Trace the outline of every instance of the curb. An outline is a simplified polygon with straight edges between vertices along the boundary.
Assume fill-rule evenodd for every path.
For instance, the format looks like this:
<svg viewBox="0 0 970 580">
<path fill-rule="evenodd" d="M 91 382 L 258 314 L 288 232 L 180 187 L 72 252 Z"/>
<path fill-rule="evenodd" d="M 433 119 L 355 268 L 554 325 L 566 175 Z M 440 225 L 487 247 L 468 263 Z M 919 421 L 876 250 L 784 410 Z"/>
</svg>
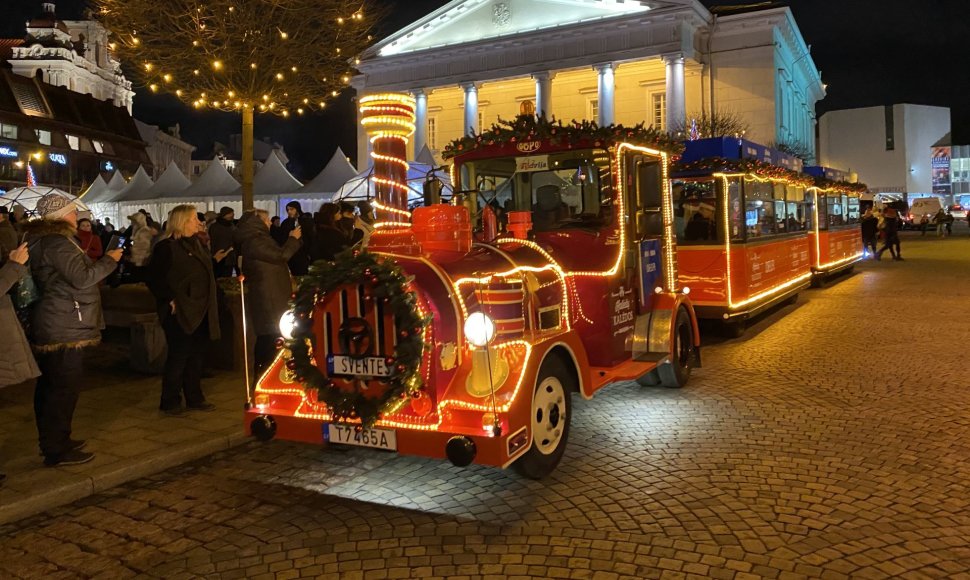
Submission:
<svg viewBox="0 0 970 580">
<path fill-rule="evenodd" d="M 156 474 L 167 469 L 223 451 L 227 450 L 247 442 L 250 438 L 240 431 L 207 439 L 191 441 L 162 451 L 110 466 L 106 470 L 23 498 L 5 505 L 0 505 L 0 525 L 8 524 L 79 500 L 131 481 Z"/>
</svg>

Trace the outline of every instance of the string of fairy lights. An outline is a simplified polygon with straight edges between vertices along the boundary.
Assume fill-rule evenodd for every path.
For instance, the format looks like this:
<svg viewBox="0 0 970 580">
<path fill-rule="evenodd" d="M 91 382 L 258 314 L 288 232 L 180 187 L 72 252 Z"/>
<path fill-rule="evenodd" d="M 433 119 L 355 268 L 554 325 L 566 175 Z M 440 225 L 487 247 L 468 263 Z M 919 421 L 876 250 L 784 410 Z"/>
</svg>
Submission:
<svg viewBox="0 0 970 580">
<path fill-rule="evenodd" d="M 246 109 L 286 117 L 322 110 L 351 83 L 358 55 L 373 41 L 373 26 L 388 9 L 374 0 L 209 0 L 203 3 L 197 0 L 94 0 L 94 13 L 112 34 L 109 49 L 135 70 L 137 78 L 152 92 L 172 94 L 196 108 L 238 112 Z"/>
</svg>

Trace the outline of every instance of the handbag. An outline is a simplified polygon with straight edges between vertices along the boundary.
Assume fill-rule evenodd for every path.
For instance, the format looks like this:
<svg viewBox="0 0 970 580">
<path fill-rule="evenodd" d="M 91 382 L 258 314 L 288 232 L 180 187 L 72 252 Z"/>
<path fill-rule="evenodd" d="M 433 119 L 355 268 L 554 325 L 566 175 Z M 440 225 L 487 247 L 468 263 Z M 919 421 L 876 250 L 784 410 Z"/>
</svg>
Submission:
<svg viewBox="0 0 970 580">
<path fill-rule="evenodd" d="M 11 292 L 11 299 L 16 310 L 23 310 L 28 308 L 38 301 L 41 297 L 40 292 L 30 272 L 28 272 L 14 287 Z"/>
</svg>

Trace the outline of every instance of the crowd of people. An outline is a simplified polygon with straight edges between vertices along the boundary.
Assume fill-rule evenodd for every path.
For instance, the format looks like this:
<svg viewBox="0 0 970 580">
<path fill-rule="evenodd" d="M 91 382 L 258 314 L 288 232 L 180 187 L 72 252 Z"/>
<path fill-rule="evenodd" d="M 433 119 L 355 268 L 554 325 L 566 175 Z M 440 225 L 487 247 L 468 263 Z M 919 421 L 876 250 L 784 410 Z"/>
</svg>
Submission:
<svg viewBox="0 0 970 580">
<path fill-rule="evenodd" d="M 159 409 L 164 416 L 181 416 L 191 411 L 214 411 L 214 405 L 206 400 L 201 383 L 208 344 L 220 338 L 220 279 L 245 274 L 251 324 L 256 333 L 255 365 L 257 373 L 273 362 L 280 318 L 287 309 L 295 277 L 305 275 L 315 260 L 331 260 L 349 248 L 366 246 L 373 231 L 374 211 L 368 203 L 326 203 L 314 214 L 305 213 L 298 201 L 287 204 L 285 220 L 259 209 L 248 211 L 238 220 L 232 207 L 205 214 L 188 204 L 174 208 L 160 225 L 143 209 L 129 217 L 130 226 L 121 232 L 108 220 L 93 220 L 80 214 L 73 200 L 51 193 L 39 200 L 31 220 L 0 210 L 0 331 L 9 338 L 6 356 L 0 359 L 0 386 L 17 385 L 35 378 L 34 407 L 40 449 L 47 467 L 74 465 L 91 461 L 95 455 L 84 450 L 86 441 L 72 438 L 72 420 L 79 397 L 86 349 L 99 343 L 105 325 L 101 305 L 101 287 L 105 284 L 146 283 L 155 299 L 159 320 L 167 340 L 168 352 L 161 383 Z"/>
</svg>

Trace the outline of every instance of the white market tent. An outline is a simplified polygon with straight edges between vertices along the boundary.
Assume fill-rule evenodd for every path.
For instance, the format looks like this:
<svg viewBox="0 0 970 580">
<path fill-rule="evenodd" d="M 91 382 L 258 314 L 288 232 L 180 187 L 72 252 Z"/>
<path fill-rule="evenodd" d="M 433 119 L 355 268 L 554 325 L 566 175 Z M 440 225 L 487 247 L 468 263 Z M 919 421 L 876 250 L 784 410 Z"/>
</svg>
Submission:
<svg viewBox="0 0 970 580">
<path fill-rule="evenodd" d="M 281 195 L 279 201 L 280 216 L 285 212 L 285 206 L 292 201 L 298 201 L 305 210 L 321 205 L 332 199 L 335 193 L 346 183 L 356 177 L 357 171 L 350 162 L 342 150 L 338 148 L 323 170 L 313 179 L 300 189 Z"/>
<path fill-rule="evenodd" d="M 124 215 L 130 215 L 142 208 L 148 211 L 155 219 L 165 221 L 158 200 L 174 196 L 188 188 L 191 184 L 188 178 L 184 176 L 173 160 L 156 183 L 145 189 L 135 190 L 118 197 L 119 214 Z"/>
<path fill-rule="evenodd" d="M 117 205 L 111 201 L 114 197 L 128 185 L 120 171 L 116 171 L 110 180 L 102 187 L 94 188 L 100 179 L 103 184 L 103 179 L 99 177 L 88 191 L 81 195 L 84 201 L 90 208 L 95 218 L 110 218 L 115 226 L 119 225 L 120 215 Z"/>
<path fill-rule="evenodd" d="M 277 153 L 273 150 L 259 171 L 255 174 L 253 184 L 254 206 L 259 209 L 264 209 L 274 216 L 279 210 L 279 196 L 284 193 L 302 188 L 303 184 L 288 171 Z M 232 207 L 240 215 L 242 211 L 242 192 L 241 187 L 227 197 L 215 196 L 215 201 L 222 206 Z"/>
<path fill-rule="evenodd" d="M 373 174 L 373 166 L 366 171 L 360 173 L 343 185 L 328 201 L 358 201 L 372 199 L 376 193 L 375 187 L 371 178 Z M 433 169 L 437 169 L 437 165 L 411 161 L 407 174 L 408 197 L 409 205 L 423 201 L 424 184 Z M 440 179 L 443 185 L 443 195 L 451 196 L 453 190 L 450 177 L 447 171 L 436 171 L 435 175 Z"/>
</svg>

